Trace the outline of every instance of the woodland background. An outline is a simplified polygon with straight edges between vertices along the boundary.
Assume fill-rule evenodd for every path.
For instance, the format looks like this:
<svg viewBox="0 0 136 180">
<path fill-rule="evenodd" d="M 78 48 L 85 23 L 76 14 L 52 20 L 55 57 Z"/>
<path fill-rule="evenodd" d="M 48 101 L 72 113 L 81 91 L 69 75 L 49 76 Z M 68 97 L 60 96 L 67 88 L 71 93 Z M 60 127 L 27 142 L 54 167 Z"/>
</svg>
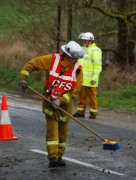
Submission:
<svg viewBox="0 0 136 180">
<path fill-rule="evenodd" d="M 19 91 L 18 83 L 18 76 L 25 63 L 33 57 L 47 54 L 61 52 L 60 48 L 62 44 L 66 44 L 69 40 L 74 40 L 81 44 L 82 42 L 77 39 L 78 35 L 82 32 L 91 32 L 95 35 L 96 44 L 103 50 L 103 71 L 100 76 L 99 93 L 99 103 L 105 107 L 114 108 L 119 108 L 131 106 L 128 110 L 135 111 L 136 109 L 136 35 L 136 0 L 59 0 L 2 0 L 0 2 L 0 89 L 4 91 Z M 43 80 L 46 75 L 42 72 L 35 72 L 28 82 L 40 92 L 43 86 Z M 123 106 L 121 102 L 123 98 Z"/>
</svg>

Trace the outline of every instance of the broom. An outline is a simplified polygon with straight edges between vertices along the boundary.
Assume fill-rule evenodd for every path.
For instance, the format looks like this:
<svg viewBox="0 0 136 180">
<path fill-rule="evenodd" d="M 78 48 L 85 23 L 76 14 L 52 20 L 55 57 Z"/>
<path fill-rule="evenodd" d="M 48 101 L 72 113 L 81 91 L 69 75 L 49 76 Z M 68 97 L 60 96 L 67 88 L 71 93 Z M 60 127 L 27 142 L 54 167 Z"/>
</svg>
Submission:
<svg viewBox="0 0 136 180">
<path fill-rule="evenodd" d="M 106 150 L 114 150 L 114 151 L 120 148 L 119 144 L 115 141 L 114 140 L 106 139 L 105 139 L 96 132 L 81 122 L 76 118 L 74 117 L 70 114 L 60 107 L 58 109 L 63 112 L 78 123 L 85 128 L 95 135 L 100 139 L 103 141 L 103 149 Z M 29 86 L 27 86 L 30 90 L 34 92 L 42 98 L 52 104 L 52 102 L 44 96 Z"/>
</svg>

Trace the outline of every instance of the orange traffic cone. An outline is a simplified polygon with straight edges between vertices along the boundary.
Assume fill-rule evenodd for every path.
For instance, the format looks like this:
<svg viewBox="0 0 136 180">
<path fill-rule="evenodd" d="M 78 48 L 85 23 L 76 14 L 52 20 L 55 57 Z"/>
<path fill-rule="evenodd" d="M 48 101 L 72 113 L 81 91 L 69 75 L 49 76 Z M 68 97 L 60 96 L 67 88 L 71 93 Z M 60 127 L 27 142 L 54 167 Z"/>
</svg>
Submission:
<svg viewBox="0 0 136 180">
<path fill-rule="evenodd" d="M 0 127 L 0 140 L 15 140 L 19 138 L 17 136 L 16 138 L 13 134 L 12 126 L 9 115 L 7 102 L 6 100 L 6 96 L 4 96 L 2 97 L 1 112 Z"/>
</svg>

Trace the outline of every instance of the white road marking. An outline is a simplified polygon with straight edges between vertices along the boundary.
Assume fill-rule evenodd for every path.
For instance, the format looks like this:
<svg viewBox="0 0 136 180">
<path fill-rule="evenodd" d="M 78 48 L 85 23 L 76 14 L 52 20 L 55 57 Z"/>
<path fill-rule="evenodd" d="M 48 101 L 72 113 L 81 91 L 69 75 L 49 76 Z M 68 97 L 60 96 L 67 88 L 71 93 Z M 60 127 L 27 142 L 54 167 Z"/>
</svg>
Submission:
<svg viewBox="0 0 136 180">
<path fill-rule="evenodd" d="M 64 157 L 62 158 L 68 161 L 72 162 L 76 164 L 83 165 L 84 166 L 89 167 L 96 170 L 109 174 L 120 175 L 118 176 L 123 176 L 124 174 L 119 173 L 105 168 L 101 168 L 97 166 L 90 164 L 80 161 L 66 157 Z M 34 152 L 46 155 L 49 153 L 39 150 L 35 149 L 31 149 L 32 152 Z"/>
</svg>

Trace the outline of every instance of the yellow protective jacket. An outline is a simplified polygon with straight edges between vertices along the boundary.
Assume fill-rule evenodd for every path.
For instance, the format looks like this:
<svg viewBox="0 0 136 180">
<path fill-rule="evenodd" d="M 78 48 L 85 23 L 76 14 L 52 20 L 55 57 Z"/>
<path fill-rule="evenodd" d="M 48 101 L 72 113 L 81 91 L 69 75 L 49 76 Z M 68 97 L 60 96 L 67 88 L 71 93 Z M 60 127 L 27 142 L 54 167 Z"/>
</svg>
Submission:
<svg viewBox="0 0 136 180">
<path fill-rule="evenodd" d="M 83 71 L 83 86 L 93 87 L 97 87 L 98 85 L 99 79 L 99 75 L 102 70 L 102 52 L 100 48 L 96 46 L 96 44 L 94 43 L 90 45 L 89 45 L 86 50 L 86 53 L 85 53 L 83 58 L 79 59 L 78 58 L 78 62 L 82 65 Z M 97 81 L 96 82 L 96 84 L 92 85 L 90 84 L 91 80 Z"/>
<path fill-rule="evenodd" d="M 35 58 L 31 60 L 27 63 L 26 63 L 21 72 L 20 75 L 19 79 L 22 79 L 27 80 L 32 72 L 35 71 L 40 70 L 44 70 L 46 73 L 46 79 L 48 79 L 48 77 L 52 60 L 52 55 L 46 55 L 44 56 L 40 56 Z M 80 72 L 78 72 L 76 77 L 77 81 L 75 88 L 72 90 L 67 92 L 60 97 L 59 98 L 61 102 L 61 106 L 68 112 L 71 113 L 72 109 L 69 107 L 71 106 L 70 104 L 75 97 L 79 94 L 80 89 L 82 85 L 83 79 L 83 73 L 81 68 Z M 53 115 L 54 117 L 54 109 L 47 102 L 43 101 L 43 112 L 48 115 L 52 117 Z M 70 62 L 66 56 L 63 60 L 62 62 L 61 60 L 62 70 L 63 72 L 68 70 L 73 66 L 72 62 Z M 50 98 L 48 94 L 46 92 L 46 87 L 44 87 L 43 92 L 44 96 L 45 96 L 48 98 Z M 65 119 L 65 116 L 62 112 L 60 116 Z M 58 115 L 57 119 L 60 118 L 58 114 L 57 117 Z"/>
</svg>

